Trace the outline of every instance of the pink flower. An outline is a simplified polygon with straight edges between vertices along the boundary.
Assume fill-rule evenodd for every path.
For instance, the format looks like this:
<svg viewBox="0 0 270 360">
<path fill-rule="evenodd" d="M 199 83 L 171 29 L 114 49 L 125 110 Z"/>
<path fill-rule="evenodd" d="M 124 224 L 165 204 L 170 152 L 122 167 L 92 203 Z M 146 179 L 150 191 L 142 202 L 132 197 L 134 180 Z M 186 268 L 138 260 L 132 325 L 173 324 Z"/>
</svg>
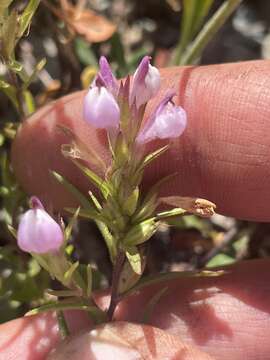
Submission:
<svg viewBox="0 0 270 360">
<path fill-rule="evenodd" d="M 58 251 L 62 245 L 64 240 L 64 235 L 62 230 L 60 226 L 45 210 L 38 198 L 32 197 L 30 201 L 33 208 L 29 210 L 24 214 L 23 214 L 20 220 L 18 229 L 17 238 L 18 245 L 23 251 L 31 253 L 43 254 L 48 253 L 53 253 Z"/>
<path fill-rule="evenodd" d="M 142 60 L 137 69 L 134 75 L 131 92 L 130 97 L 130 106 L 135 102 L 137 108 L 146 103 L 152 98 L 156 95 L 159 90 L 160 86 L 160 73 L 156 67 L 150 65 L 150 56 L 145 56 Z"/>
<path fill-rule="evenodd" d="M 185 110 L 179 106 L 175 106 L 172 102 L 172 97 L 175 95 L 171 93 L 166 96 L 159 105 L 153 114 L 149 119 L 146 125 L 139 134 L 137 138 L 137 143 L 146 143 L 153 140 L 157 138 L 162 139 L 179 137 L 182 134 L 186 127 L 187 119 Z"/>
<path fill-rule="evenodd" d="M 84 117 L 87 122 L 96 128 L 106 129 L 119 128 L 120 110 L 118 105 L 113 95 L 103 86 L 95 86 L 90 88 L 87 94 L 84 99 Z"/>
</svg>

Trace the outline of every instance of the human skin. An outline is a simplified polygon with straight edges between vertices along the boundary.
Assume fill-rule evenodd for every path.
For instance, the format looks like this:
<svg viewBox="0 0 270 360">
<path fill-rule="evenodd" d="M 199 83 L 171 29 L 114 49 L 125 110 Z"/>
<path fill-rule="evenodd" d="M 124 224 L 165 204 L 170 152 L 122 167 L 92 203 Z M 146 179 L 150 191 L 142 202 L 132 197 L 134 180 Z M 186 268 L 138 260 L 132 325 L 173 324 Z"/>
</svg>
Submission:
<svg viewBox="0 0 270 360">
<path fill-rule="evenodd" d="M 204 197 L 216 203 L 219 212 L 239 218 L 260 221 L 270 221 L 269 207 L 270 191 L 268 187 L 270 138 L 270 61 L 251 62 L 201 67 L 173 68 L 162 71 L 162 88 L 160 96 L 169 88 L 174 88 L 177 93 L 176 101 L 184 107 L 188 116 L 188 126 L 183 136 L 173 142 L 170 150 L 147 171 L 144 182 L 144 190 L 160 177 L 177 171 L 178 175 L 162 188 L 162 194 L 171 195 L 179 194 Z M 218 359 L 265 359 L 269 357 L 270 345 L 268 341 L 270 329 L 270 288 L 268 276 L 270 264 L 266 259 L 242 263 L 230 268 L 220 277 L 179 279 L 166 283 L 168 289 L 155 308 L 149 323 L 165 331 L 166 335 L 178 338 L 180 348 L 185 343 L 192 347 L 202 350 Z M 16 138 L 12 151 L 13 166 L 19 180 L 27 193 L 39 196 L 48 205 L 60 209 L 75 202 L 49 176 L 48 169 L 58 170 L 86 193 L 88 186 L 87 182 L 60 154 L 60 144 L 68 141 L 63 134 L 57 130 L 56 124 L 65 124 L 72 128 L 78 137 L 98 152 L 103 158 L 108 160 L 108 153 L 103 134 L 84 123 L 81 114 L 83 93 L 79 92 L 63 98 L 41 110 L 25 121 Z M 55 322 L 49 313 L 42 318 L 43 324 L 40 336 L 26 334 L 40 318 L 15 320 L 0 327 L 0 354 L 10 354 L 4 359 L 23 358 L 18 356 L 19 348 L 28 352 L 27 360 L 31 359 L 33 348 L 44 337 L 49 339 L 46 351 L 54 346 L 57 336 L 50 333 L 50 328 Z M 119 305 L 115 320 L 140 321 L 141 310 L 149 297 L 165 284 L 161 284 L 153 288 L 149 288 Z M 145 344 L 140 350 L 137 340 L 128 342 L 144 356 Z M 123 323 L 115 322 L 112 331 L 119 335 Z M 132 331 L 137 334 L 142 331 L 138 324 Z M 153 338 L 158 343 L 162 337 L 160 333 Z M 5 339 L 7 345 L 1 346 L 1 337 Z M 98 298 L 101 306 L 104 298 Z M 158 147 L 157 142 L 150 147 Z"/>
</svg>

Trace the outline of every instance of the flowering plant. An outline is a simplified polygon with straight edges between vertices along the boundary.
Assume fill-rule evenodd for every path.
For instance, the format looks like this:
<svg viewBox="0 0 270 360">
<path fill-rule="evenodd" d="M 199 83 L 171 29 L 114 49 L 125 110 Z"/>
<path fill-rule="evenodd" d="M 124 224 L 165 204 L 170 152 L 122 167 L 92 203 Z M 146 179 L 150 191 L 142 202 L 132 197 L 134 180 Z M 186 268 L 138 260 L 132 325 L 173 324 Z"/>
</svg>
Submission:
<svg viewBox="0 0 270 360">
<path fill-rule="evenodd" d="M 142 194 L 141 187 L 144 170 L 150 163 L 170 148 L 170 139 L 178 137 L 184 132 L 187 124 L 186 111 L 173 103 L 175 92 L 169 91 L 150 115 L 144 122 L 146 106 L 151 99 L 157 95 L 161 82 L 159 70 L 150 64 L 150 57 L 145 55 L 132 78 L 128 76 L 125 80 L 117 81 L 105 57 L 100 58 L 100 70 L 85 96 L 83 110 L 85 120 L 94 128 L 106 130 L 111 156 L 111 164 L 107 167 L 95 152 L 90 160 L 104 169 L 104 177 L 100 176 L 84 165 L 85 155 L 82 146 L 69 129 L 64 129 L 72 138 L 71 144 L 63 145 L 62 150 L 64 156 L 68 158 L 83 172 L 98 191 L 95 195 L 91 190 L 87 198 L 58 173 L 53 172 L 54 177 L 71 191 L 80 202 L 81 208 L 66 210 L 75 215 L 65 230 L 47 213 L 37 198 L 31 198 L 32 208 L 22 216 L 17 234 L 18 244 L 22 250 L 32 253 L 39 263 L 64 285 L 67 290 L 50 292 L 66 300 L 57 301 L 33 311 L 52 309 L 80 308 L 88 311 L 100 320 L 112 319 L 116 305 L 125 294 L 135 286 L 142 276 L 146 261 L 146 243 L 157 230 L 160 222 L 174 216 L 180 216 L 191 213 L 207 217 L 214 213 L 215 205 L 207 200 L 175 196 L 160 198 L 158 191 L 160 183 L 167 179 L 162 179 L 146 194 Z M 91 267 L 72 262 L 66 245 L 72 229 L 72 224 L 78 215 L 95 221 L 103 236 L 109 252 L 113 268 L 110 306 L 105 314 L 94 305 L 90 298 L 91 294 Z M 167 144 L 148 154 L 146 144 L 156 139 L 167 139 Z M 157 206 L 162 202 L 174 208 L 160 212 Z"/>
</svg>

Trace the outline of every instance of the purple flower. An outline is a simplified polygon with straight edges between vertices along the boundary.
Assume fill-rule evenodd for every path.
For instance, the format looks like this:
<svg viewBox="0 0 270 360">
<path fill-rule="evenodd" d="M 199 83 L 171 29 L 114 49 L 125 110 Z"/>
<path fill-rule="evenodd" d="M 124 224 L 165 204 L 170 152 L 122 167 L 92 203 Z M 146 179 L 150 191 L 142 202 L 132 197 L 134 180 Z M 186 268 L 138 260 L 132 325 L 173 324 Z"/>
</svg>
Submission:
<svg viewBox="0 0 270 360">
<path fill-rule="evenodd" d="M 175 106 L 172 102 L 173 93 L 170 93 L 163 99 L 153 114 L 149 119 L 147 124 L 139 134 L 137 138 L 137 143 L 146 143 L 153 140 L 157 138 L 162 139 L 179 137 L 183 132 L 185 130 L 187 121 L 186 114 L 185 110 L 179 106 Z"/>
<path fill-rule="evenodd" d="M 118 84 L 116 79 L 112 72 L 111 68 L 106 58 L 107 57 L 101 56 L 99 62 L 100 69 L 99 73 L 99 77 L 103 80 L 104 86 L 111 92 L 116 95 L 118 88 Z"/>
<path fill-rule="evenodd" d="M 64 235 L 62 230 L 60 226 L 45 210 L 38 198 L 32 197 L 30 201 L 32 208 L 22 215 L 19 224 L 17 236 L 18 245 L 23 251 L 33 253 L 42 254 L 49 253 L 53 253 L 58 251 L 62 245 L 64 240 Z"/>
<path fill-rule="evenodd" d="M 150 65 L 150 56 L 145 56 L 142 60 L 137 69 L 134 75 L 131 93 L 130 98 L 130 102 L 131 106 L 135 102 L 137 109 L 142 105 L 147 103 L 150 99 L 156 95 L 160 87 L 160 73 L 156 67 Z"/>
<path fill-rule="evenodd" d="M 106 129 L 119 128 L 120 110 L 118 105 L 115 99 L 111 93 L 103 86 L 99 87 L 95 86 L 90 88 L 87 94 L 84 99 L 84 117 L 87 122 L 96 128 Z"/>
</svg>

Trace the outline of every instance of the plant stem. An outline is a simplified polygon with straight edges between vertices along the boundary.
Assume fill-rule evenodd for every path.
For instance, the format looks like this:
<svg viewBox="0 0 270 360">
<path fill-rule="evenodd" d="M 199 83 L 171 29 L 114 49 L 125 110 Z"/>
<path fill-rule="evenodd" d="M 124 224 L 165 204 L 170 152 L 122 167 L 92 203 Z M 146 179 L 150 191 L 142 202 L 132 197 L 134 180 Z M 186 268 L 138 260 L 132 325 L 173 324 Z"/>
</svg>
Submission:
<svg viewBox="0 0 270 360">
<path fill-rule="evenodd" d="M 237 7 L 238 7 L 243 0 L 226 0 L 204 26 L 200 32 L 191 44 L 184 53 L 177 65 L 185 65 L 194 63 L 198 59 L 205 47 L 218 31 Z"/>
<path fill-rule="evenodd" d="M 110 304 L 109 307 L 107 314 L 109 321 L 113 320 L 113 315 L 116 307 L 119 300 L 118 290 L 119 284 L 119 282 L 121 274 L 125 259 L 125 253 L 121 251 L 120 250 L 117 256 L 113 271 L 112 281 L 111 298 Z"/>
<path fill-rule="evenodd" d="M 64 339 L 71 334 L 70 333 L 66 322 L 63 311 L 57 311 L 57 318 L 59 329 L 60 334 L 63 340 Z"/>
</svg>

